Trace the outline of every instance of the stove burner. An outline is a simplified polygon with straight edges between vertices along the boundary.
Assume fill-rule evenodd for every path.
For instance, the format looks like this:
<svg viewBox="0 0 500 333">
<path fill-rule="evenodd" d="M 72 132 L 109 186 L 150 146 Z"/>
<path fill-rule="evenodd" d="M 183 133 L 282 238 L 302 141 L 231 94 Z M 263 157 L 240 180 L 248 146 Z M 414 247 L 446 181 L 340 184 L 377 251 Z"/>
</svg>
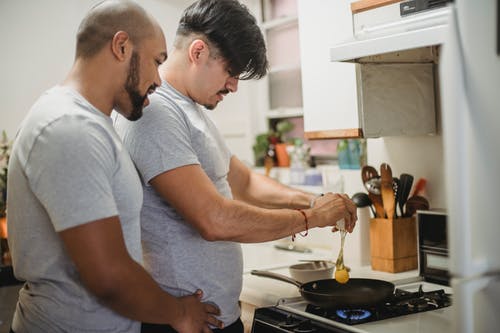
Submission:
<svg viewBox="0 0 500 333">
<path fill-rule="evenodd" d="M 291 315 L 288 315 L 285 320 L 285 321 L 278 323 L 278 326 L 281 328 L 295 328 L 299 326 L 300 325 L 300 321 L 295 320 Z"/>
<path fill-rule="evenodd" d="M 408 301 L 407 305 L 409 309 L 413 310 L 417 310 L 419 311 L 432 308 L 437 308 L 436 304 L 431 302 L 429 299 L 423 298 L 419 298 L 415 299 L 412 299 Z"/>
<path fill-rule="evenodd" d="M 341 309 L 336 311 L 336 313 L 340 318 L 349 320 L 350 321 L 357 321 L 365 319 L 371 316 L 372 314 L 370 311 L 362 309 Z"/>
</svg>

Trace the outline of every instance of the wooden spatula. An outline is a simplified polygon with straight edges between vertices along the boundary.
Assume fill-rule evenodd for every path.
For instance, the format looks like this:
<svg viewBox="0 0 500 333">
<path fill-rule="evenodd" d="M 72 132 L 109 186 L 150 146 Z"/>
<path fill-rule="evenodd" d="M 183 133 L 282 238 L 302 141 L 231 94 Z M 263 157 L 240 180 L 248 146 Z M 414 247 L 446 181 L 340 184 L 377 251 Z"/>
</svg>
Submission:
<svg viewBox="0 0 500 333">
<path fill-rule="evenodd" d="M 382 199 L 381 195 L 377 195 L 372 193 L 368 193 L 368 195 L 372 203 L 372 204 L 375 208 L 375 217 L 379 218 L 383 218 L 385 217 L 385 213 L 382 201 Z"/>
<path fill-rule="evenodd" d="M 381 192 L 383 205 L 387 218 L 395 218 L 395 199 L 393 189 L 393 182 L 392 171 L 390 167 L 387 163 L 382 163 L 380 167 L 381 181 Z"/>
</svg>

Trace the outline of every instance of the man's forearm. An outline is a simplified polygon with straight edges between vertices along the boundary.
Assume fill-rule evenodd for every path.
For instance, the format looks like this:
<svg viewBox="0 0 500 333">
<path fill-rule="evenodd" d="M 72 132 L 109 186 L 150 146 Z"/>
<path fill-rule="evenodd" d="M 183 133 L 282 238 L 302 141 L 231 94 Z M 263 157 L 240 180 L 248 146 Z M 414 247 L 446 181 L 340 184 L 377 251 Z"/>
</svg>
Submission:
<svg viewBox="0 0 500 333">
<path fill-rule="evenodd" d="M 236 198 L 258 207 L 271 208 L 309 208 L 311 201 L 315 196 L 315 194 L 305 192 L 282 184 L 268 177 L 253 172 L 249 178 L 248 185 L 244 192 L 236 196 Z"/>
</svg>

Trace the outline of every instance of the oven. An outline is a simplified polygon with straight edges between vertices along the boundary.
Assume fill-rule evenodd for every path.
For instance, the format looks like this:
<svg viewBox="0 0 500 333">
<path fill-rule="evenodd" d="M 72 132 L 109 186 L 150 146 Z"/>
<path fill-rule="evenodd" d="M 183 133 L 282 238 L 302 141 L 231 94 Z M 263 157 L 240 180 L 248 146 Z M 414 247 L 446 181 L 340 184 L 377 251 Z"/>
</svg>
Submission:
<svg viewBox="0 0 500 333">
<path fill-rule="evenodd" d="M 438 333 L 451 331 L 451 320 L 452 290 L 449 286 L 449 277 L 447 267 L 446 214 L 442 212 L 428 211 L 417 211 L 418 226 L 419 268 L 420 275 L 404 281 L 395 282 L 395 292 L 391 297 L 381 304 L 353 309 L 331 308 L 320 308 L 309 304 L 300 297 L 280 299 L 275 306 L 259 308 L 255 310 L 251 333 L 289 332 L 300 333 L 315 332 L 319 333 L 326 332 L 388 333 L 396 332 L 415 333 Z"/>
</svg>

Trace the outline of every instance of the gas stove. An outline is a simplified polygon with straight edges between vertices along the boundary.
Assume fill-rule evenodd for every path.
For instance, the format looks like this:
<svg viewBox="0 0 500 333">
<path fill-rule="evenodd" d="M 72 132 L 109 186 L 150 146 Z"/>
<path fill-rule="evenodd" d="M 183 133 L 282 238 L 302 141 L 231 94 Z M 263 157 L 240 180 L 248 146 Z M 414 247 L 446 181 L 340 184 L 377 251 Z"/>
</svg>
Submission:
<svg viewBox="0 0 500 333">
<path fill-rule="evenodd" d="M 450 329 L 450 307 L 452 303 L 451 287 L 421 281 L 420 282 L 402 285 L 397 285 L 393 296 L 384 303 L 364 308 L 348 309 L 325 309 L 309 304 L 300 297 L 280 299 L 276 306 L 256 309 L 252 330 L 253 333 L 267 332 L 357 332 L 361 333 L 384 332 L 401 332 L 430 333 L 445 332 Z"/>
</svg>

